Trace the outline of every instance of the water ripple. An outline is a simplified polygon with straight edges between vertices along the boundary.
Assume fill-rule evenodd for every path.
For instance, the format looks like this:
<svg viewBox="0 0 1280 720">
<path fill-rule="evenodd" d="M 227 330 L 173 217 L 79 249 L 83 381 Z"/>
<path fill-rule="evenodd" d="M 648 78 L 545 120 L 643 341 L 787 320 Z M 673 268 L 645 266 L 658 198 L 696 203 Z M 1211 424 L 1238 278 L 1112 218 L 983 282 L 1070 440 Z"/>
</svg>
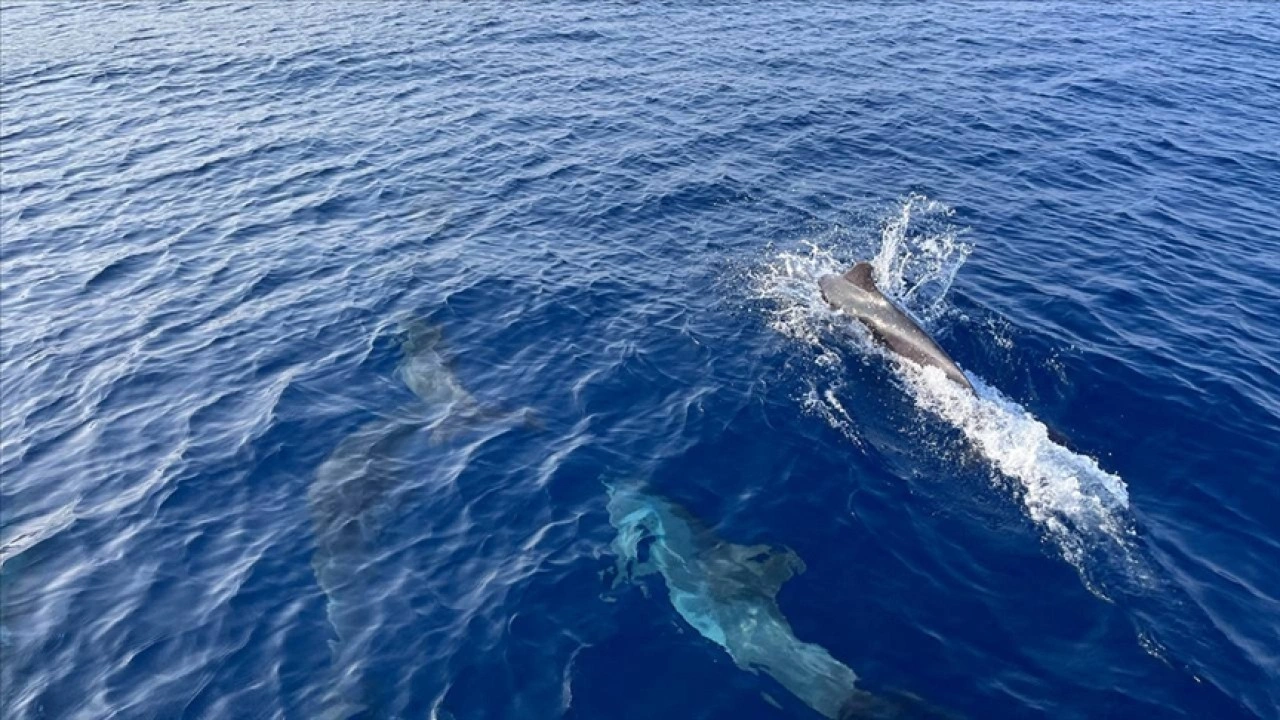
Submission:
<svg viewBox="0 0 1280 720">
<path fill-rule="evenodd" d="M 1280 271 L 1274 107 L 1280 105 L 1280 24 L 1266 5 L 967 6 L 533 7 L 324 3 L 4 4 L 0 43 L 0 713 L 6 717 L 736 717 L 813 716 L 769 678 L 728 665 L 669 607 L 642 592 L 612 591 L 604 480 L 642 479 L 736 545 L 789 545 L 810 567 L 777 597 L 798 638 L 821 646 L 868 685 L 972 717 L 1280 717 L 1280 596 L 1275 441 L 1280 428 Z M 880 270 L 966 369 L 989 385 L 977 407 L 947 401 L 815 317 L 812 273 L 888 244 Z M 1035 433 L 1047 425 L 1072 440 L 1069 451 Z"/>
</svg>

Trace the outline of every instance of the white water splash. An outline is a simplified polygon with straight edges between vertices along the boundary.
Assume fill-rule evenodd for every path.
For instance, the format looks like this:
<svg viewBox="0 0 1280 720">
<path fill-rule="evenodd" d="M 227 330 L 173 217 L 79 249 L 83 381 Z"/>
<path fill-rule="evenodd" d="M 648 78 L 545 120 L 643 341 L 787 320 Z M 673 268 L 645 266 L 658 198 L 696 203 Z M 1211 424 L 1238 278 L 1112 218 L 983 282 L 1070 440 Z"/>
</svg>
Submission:
<svg viewBox="0 0 1280 720">
<path fill-rule="evenodd" d="M 953 225 L 954 209 L 916 193 L 903 199 L 880 227 L 879 246 L 871 260 L 879 288 L 919 318 L 932 323 L 945 311 L 944 299 L 958 271 L 972 251 L 972 245 L 963 240 L 966 230 Z"/>
<path fill-rule="evenodd" d="M 822 418 L 833 428 L 837 430 L 858 447 L 864 447 L 864 442 L 858 433 L 857 428 L 852 416 L 840 401 L 835 388 L 829 387 L 820 392 L 814 384 L 801 398 L 801 405 L 807 414 L 816 415 Z"/>
<path fill-rule="evenodd" d="M 869 260 L 875 268 L 877 286 L 928 328 L 946 312 L 945 297 L 958 271 L 973 249 L 964 238 L 966 230 L 953 224 L 953 209 L 915 193 L 900 200 L 885 214 L 886 218 L 871 224 L 835 225 L 802 242 L 797 249 L 777 251 L 762 267 L 749 274 L 756 298 L 767 301 L 770 326 L 786 337 L 819 348 L 831 312 L 817 290 L 817 279 L 827 274 L 844 272 L 857 260 Z"/>
<path fill-rule="evenodd" d="M 812 354 L 815 372 L 799 401 L 807 413 L 820 417 L 857 444 L 863 444 L 853 419 L 857 412 L 840 403 L 842 359 L 837 349 L 854 336 L 866 351 L 880 355 L 893 365 L 917 407 L 955 426 L 996 471 L 992 477 L 1018 499 L 1028 517 L 1039 526 L 1095 594 L 1106 595 L 1094 578 L 1088 556 L 1105 545 L 1120 550 L 1111 561 L 1134 565 L 1127 489 L 1121 478 L 1102 469 L 1094 459 L 1074 452 L 1050 439 L 1048 429 L 1027 410 L 970 373 L 977 394 L 968 393 L 935 369 L 917 366 L 875 346 L 860 325 L 830 309 L 819 293 L 817 280 L 825 274 L 842 272 L 859 259 L 871 258 L 879 287 L 926 326 L 935 325 L 946 311 L 945 296 L 972 247 L 962 240 L 964 231 L 951 225 L 951 209 L 915 194 L 900 201 L 874 234 L 839 227 L 804 242 L 798 249 L 777 251 L 751 278 L 756 298 L 765 302 L 768 325 Z"/>
</svg>

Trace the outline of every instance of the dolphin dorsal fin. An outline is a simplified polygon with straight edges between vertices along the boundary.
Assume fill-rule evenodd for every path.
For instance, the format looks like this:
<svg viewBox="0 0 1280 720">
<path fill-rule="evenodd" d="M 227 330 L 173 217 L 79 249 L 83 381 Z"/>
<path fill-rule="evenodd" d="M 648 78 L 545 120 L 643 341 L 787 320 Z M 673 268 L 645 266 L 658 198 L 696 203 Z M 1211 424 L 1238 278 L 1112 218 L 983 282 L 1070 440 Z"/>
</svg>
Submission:
<svg viewBox="0 0 1280 720">
<path fill-rule="evenodd" d="M 867 291 L 878 291 L 874 281 L 872 266 L 864 261 L 856 264 L 844 274 L 844 278 L 853 285 Z"/>
</svg>

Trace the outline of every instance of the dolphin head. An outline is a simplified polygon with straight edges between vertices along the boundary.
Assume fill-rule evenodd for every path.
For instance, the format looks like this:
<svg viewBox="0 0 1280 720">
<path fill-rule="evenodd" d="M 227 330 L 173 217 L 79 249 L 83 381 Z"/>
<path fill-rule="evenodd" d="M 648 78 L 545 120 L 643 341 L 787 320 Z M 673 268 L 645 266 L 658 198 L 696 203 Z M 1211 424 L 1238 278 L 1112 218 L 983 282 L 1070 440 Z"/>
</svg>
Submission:
<svg viewBox="0 0 1280 720">
<path fill-rule="evenodd" d="M 843 281 L 840 276 L 834 274 L 830 274 L 819 278 L 819 286 L 822 296 L 833 309 L 839 309 L 839 304 L 838 299 L 839 295 L 840 285 Z"/>
</svg>

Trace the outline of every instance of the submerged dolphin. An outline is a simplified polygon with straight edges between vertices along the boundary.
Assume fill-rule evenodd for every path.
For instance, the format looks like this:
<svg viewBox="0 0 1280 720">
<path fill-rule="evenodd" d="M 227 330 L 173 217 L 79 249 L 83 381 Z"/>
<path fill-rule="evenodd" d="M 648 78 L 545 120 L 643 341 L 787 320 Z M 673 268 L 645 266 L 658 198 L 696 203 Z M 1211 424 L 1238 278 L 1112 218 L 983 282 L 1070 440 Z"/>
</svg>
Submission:
<svg viewBox="0 0 1280 720">
<path fill-rule="evenodd" d="M 343 720 L 369 710 L 376 680 L 364 669 L 380 624 L 379 617 L 388 613 L 388 600 L 373 590 L 378 584 L 377 541 L 393 510 L 394 497 L 403 491 L 411 447 L 416 439 L 426 440 L 424 424 L 379 420 L 365 424 L 342 441 L 318 469 L 307 496 L 316 547 L 311 561 L 316 580 L 325 597 L 327 617 L 334 636 L 330 643 L 332 678 L 321 689 L 319 716 L 328 720 Z"/>
<path fill-rule="evenodd" d="M 874 282 L 872 265 L 864 262 L 855 265 L 843 275 L 830 274 L 819 279 L 819 286 L 823 296 L 833 307 L 858 320 L 865 325 L 875 339 L 895 353 L 922 366 L 939 368 L 951 380 L 972 391 L 973 387 L 962 371 L 940 346 L 913 320 L 880 291 Z"/>
<path fill-rule="evenodd" d="M 787 580 L 804 570 L 804 563 L 789 549 L 778 550 L 765 545 L 743 546 L 722 540 L 679 505 L 636 489 L 610 486 L 607 508 L 611 525 L 618 531 L 612 547 L 619 561 L 619 580 L 659 572 L 664 578 L 673 607 L 701 635 L 725 649 L 739 668 L 765 672 L 816 712 L 830 719 L 917 717 L 903 714 L 907 705 L 858 689 L 854 672 L 821 647 L 798 639 L 777 604 L 776 595 Z M 903 695 L 904 699 L 915 706 L 914 697 Z"/>
<path fill-rule="evenodd" d="M 429 456 L 431 446 L 470 429 L 515 415 L 483 407 L 454 374 L 439 328 L 414 321 L 401 325 L 402 355 L 395 374 L 413 394 L 416 400 L 397 412 L 369 421 L 340 442 L 321 464 L 308 491 L 308 504 L 316 546 L 312 563 L 317 582 L 325 596 L 328 619 L 336 637 L 331 646 L 334 679 L 324 690 L 322 715 L 333 720 L 370 712 L 379 679 L 365 667 L 380 624 L 378 614 L 400 611 L 387 607 L 396 599 L 376 596 L 378 541 L 401 496 L 412 488 L 412 480 L 421 477 L 423 459 Z"/>
</svg>

